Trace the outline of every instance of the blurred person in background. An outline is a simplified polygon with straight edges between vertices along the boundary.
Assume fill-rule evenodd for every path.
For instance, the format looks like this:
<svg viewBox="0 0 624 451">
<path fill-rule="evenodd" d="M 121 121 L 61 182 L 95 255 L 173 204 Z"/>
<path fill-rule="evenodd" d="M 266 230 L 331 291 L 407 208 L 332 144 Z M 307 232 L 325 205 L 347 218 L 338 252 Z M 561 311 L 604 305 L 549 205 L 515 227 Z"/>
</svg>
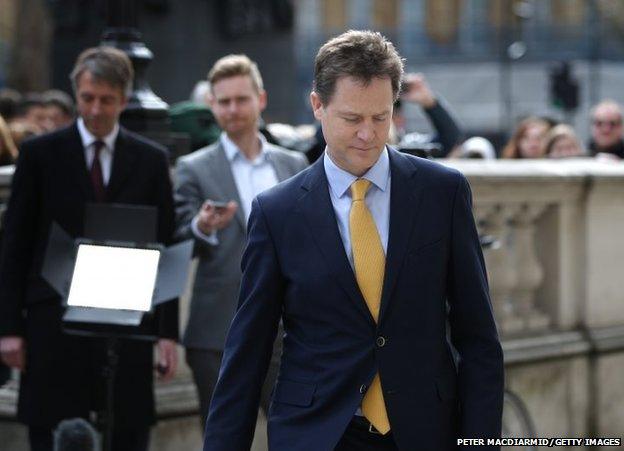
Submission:
<svg viewBox="0 0 624 451">
<path fill-rule="evenodd" d="M 73 99 L 66 93 L 59 90 L 47 90 L 42 96 L 46 118 L 46 127 L 48 131 L 53 131 L 68 126 L 73 122 L 75 114 L 75 109 Z"/>
<path fill-rule="evenodd" d="M 133 78 L 132 64 L 124 52 L 110 47 L 95 47 L 80 53 L 71 75 L 79 116 L 72 126 L 28 140 L 21 145 L 11 188 L 11 194 L 3 220 L 3 242 L 0 254 L 0 358 L 9 366 L 21 371 L 17 413 L 18 420 L 28 426 L 28 435 L 32 451 L 51 451 L 53 447 L 53 431 L 60 420 L 77 417 L 88 418 L 92 413 L 102 411 L 104 390 L 103 367 L 107 364 L 105 340 L 66 334 L 63 329 L 64 305 L 60 297 L 41 276 L 51 224 L 57 222 L 72 238 L 84 235 L 84 213 L 87 202 L 153 205 L 157 210 L 157 241 L 165 245 L 172 241 L 174 225 L 173 197 L 166 149 L 121 127 L 118 119 L 126 105 Z M 154 345 L 150 341 L 119 338 L 118 363 L 113 393 L 114 418 L 112 444 L 114 451 L 140 451 L 148 449 L 150 426 L 155 422 L 154 387 Z M 143 320 L 142 331 L 158 338 L 156 343 L 159 373 L 164 380 L 172 379 L 177 365 L 178 310 L 176 300 L 156 307 L 153 313 Z"/>
<path fill-rule="evenodd" d="M 591 113 L 591 139 L 588 147 L 592 156 L 596 156 L 602 159 L 618 160 L 624 158 L 624 141 L 622 138 L 623 129 L 622 124 L 622 111 L 620 105 L 616 102 L 612 100 L 604 100 L 593 107 Z"/>
<path fill-rule="evenodd" d="M 38 135 L 39 128 L 29 123 L 18 120 L 14 120 L 8 125 L 11 138 L 13 139 L 13 141 L 18 149 L 20 148 L 22 143 L 28 139 Z"/>
<path fill-rule="evenodd" d="M 228 55 L 218 60 L 208 74 L 211 90 L 208 97 L 211 109 L 223 131 L 216 143 L 198 150 L 177 160 L 175 183 L 175 198 L 177 218 L 176 238 L 180 240 L 193 239 L 199 261 L 193 288 L 189 317 L 183 340 L 186 351 L 186 359 L 192 371 L 199 397 L 202 427 L 205 423 L 212 394 L 218 378 L 227 330 L 235 314 L 241 278 L 240 263 L 246 240 L 246 226 L 250 213 L 253 198 L 261 192 L 294 175 L 306 167 L 307 163 L 303 154 L 278 147 L 267 142 L 259 129 L 260 116 L 267 103 L 267 96 L 257 65 L 245 55 Z M 277 375 L 281 340 L 278 340 L 260 401 L 264 410 L 268 412 L 271 391 Z"/>
<path fill-rule="evenodd" d="M 17 117 L 18 113 L 19 106 L 22 100 L 22 95 L 17 91 L 13 89 L 9 88 L 2 88 L 0 91 L 0 114 L 9 125 Z"/>
<path fill-rule="evenodd" d="M 41 134 L 49 131 L 44 102 L 42 96 L 37 93 L 28 93 L 23 98 L 19 106 L 16 120 L 26 124 L 31 128 L 36 131 L 36 134 Z"/>
<path fill-rule="evenodd" d="M 407 73 L 403 79 L 401 96 L 394 105 L 392 120 L 396 133 L 396 142 L 399 148 L 410 148 L 416 146 L 431 149 L 431 155 L 435 157 L 447 157 L 454 147 L 460 143 L 461 132 L 457 122 L 449 112 L 443 101 L 431 90 L 424 75 L 420 73 Z M 419 105 L 434 129 L 434 134 L 429 134 L 418 132 L 407 132 L 406 127 L 406 120 L 404 114 L 404 102 Z"/>
<path fill-rule="evenodd" d="M 10 165 L 15 163 L 18 153 L 17 148 L 14 142 L 9 128 L 2 116 L 0 116 L 0 166 Z"/>
<path fill-rule="evenodd" d="M 522 120 L 517 126 L 511 138 L 502 151 L 501 157 L 505 159 L 529 159 L 542 158 L 544 155 L 544 149 L 543 145 L 546 134 L 550 128 L 550 123 L 540 117 L 531 116 Z"/>
<path fill-rule="evenodd" d="M 585 152 L 573 128 L 566 124 L 559 124 L 552 128 L 546 135 L 544 145 L 544 157 L 558 159 L 562 158 L 579 157 L 584 156 Z"/>
<path fill-rule="evenodd" d="M 457 152 L 453 152 L 450 156 L 451 157 L 463 159 L 485 159 L 489 160 L 496 159 L 496 155 L 494 147 L 490 141 L 482 137 L 476 136 L 468 139 L 460 146 Z"/>
</svg>

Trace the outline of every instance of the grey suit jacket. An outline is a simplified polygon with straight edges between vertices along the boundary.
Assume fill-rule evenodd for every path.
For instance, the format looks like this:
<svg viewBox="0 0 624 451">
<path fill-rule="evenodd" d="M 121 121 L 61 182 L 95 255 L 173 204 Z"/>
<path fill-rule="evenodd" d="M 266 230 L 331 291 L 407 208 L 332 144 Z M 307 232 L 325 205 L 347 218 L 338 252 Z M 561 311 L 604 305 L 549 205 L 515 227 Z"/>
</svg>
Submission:
<svg viewBox="0 0 624 451">
<path fill-rule="evenodd" d="M 177 160 L 174 194 L 176 210 L 176 240 L 195 239 L 195 253 L 199 260 L 192 296 L 189 318 L 183 337 L 183 343 L 186 347 L 205 349 L 222 350 L 228 329 L 236 309 L 241 276 L 240 262 L 246 240 L 246 223 L 239 196 L 229 162 L 221 145 L 217 143 L 198 150 Z M 194 237 L 190 223 L 206 199 L 218 201 L 237 201 L 239 207 L 234 218 L 228 227 L 217 232 L 219 244 L 214 246 Z M 296 174 L 307 166 L 307 160 L 303 154 L 267 144 L 267 157 L 273 166 L 277 177 L 280 182 Z"/>
</svg>

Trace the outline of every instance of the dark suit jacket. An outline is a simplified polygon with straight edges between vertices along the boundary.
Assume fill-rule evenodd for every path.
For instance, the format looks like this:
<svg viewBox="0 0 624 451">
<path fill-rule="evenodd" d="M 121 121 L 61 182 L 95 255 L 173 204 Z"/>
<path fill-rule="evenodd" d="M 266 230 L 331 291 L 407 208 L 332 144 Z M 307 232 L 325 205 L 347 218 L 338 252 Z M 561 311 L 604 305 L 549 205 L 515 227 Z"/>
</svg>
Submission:
<svg viewBox="0 0 624 451">
<path fill-rule="evenodd" d="M 19 418 L 30 424 L 52 425 L 61 418 L 71 415 L 84 416 L 92 406 L 89 379 L 93 374 L 89 366 L 99 344 L 85 339 L 69 338 L 60 333 L 60 316 L 62 312 L 60 298 L 40 275 L 50 227 L 54 220 L 73 237 L 82 236 L 85 205 L 95 199 L 86 165 L 83 147 L 75 124 L 67 128 L 27 141 L 22 146 L 13 179 L 11 195 L 4 218 L 4 242 L 0 259 L 0 336 L 21 335 L 27 339 L 27 366 L 20 389 Z M 111 175 L 107 189 L 107 202 L 152 205 L 158 208 L 158 240 L 163 243 L 171 242 L 174 224 L 173 202 L 166 150 L 122 128 L 116 141 Z M 153 422 L 152 366 L 151 345 L 147 343 L 127 343 L 122 346 L 121 366 L 117 384 L 120 409 L 127 403 L 127 412 L 118 415 L 120 421 L 126 419 L 130 424 Z M 150 327 L 157 335 L 176 339 L 178 335 L 177 302 L 173 301 L 158 308 Z"/>
<path fill-rule="evenodd" d="M 379 371 L 394 438 L 400 450 L 447 450 L 455 448 L 456 437 L 494 437 L 500 435 L 503 391 L 503 360 L 490 303 L 485 269 L 471 209 L 471 195 L 468 183 L 460 173 L 440 165 L 390 150 L 391 173 L 390 230 L 379 324 L 375 324 L 359 290 L 340 237 L 322 161 L 256 198 L 249 223 L 248 244 L 243 259 L 243 276 L 239 306 L 228 335 L 222 367 L 206 427 L 204 451 L 248 450 L 253 436 L 260 389 L 281 315 L 285 331 L 280 371 L 268 420 L 270 450 L 332 450 L 345 430 L 375 373 Z M 460 356 L 456 367 L 446 333 L 447 320 L 450 327 L 450 340 Z M 379 348 L 377 338 L 383 336 L 385 344 Z"/>
</svg>

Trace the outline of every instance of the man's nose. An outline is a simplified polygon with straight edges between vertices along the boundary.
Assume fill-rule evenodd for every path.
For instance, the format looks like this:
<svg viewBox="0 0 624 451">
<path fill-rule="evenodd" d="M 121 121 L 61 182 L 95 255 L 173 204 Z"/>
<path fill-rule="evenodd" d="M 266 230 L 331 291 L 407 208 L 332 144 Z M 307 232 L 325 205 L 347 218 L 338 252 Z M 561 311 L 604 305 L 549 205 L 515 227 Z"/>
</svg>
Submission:
<svg viewBox="0 0 624 451">
<path fill-rule="evenodd" d="M 101 103 L 97 100 L 96 100 L 92 102 L 90 110 L 90 113 L 93 115 L 99 114 L 101 110 Z"/>
<path fill-rule="evenodd" d="M 371 141 L 374 137 L 374 131 L 371 125 L 369 124 L 363 123 L 358 129 L 357 133 L 357 137 L 361 140 L 365 142 L 367 142 Z"/>
</svg>

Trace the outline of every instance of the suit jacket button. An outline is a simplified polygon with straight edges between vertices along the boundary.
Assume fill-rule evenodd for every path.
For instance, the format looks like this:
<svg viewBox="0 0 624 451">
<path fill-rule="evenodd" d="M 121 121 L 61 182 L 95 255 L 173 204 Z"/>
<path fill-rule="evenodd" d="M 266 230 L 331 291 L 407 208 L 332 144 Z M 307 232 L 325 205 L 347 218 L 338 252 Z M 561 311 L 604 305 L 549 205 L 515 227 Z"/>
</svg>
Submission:
<svg viewBox="0 0 624 451">
<path fill-rule="evenodd" d="M 386 344 L 386 338 L 382 336 L 378 336 L 380 337 L 377 337 L 376 342 L 377 347 L 381 348 L 385 346 Z"/>
<path fill-rule="evenodd" d="M 367 388 L 366 384 L 362 384 L 359 389 L 360 394 L 364 394 L 366 392 Z"/>
</svg>

